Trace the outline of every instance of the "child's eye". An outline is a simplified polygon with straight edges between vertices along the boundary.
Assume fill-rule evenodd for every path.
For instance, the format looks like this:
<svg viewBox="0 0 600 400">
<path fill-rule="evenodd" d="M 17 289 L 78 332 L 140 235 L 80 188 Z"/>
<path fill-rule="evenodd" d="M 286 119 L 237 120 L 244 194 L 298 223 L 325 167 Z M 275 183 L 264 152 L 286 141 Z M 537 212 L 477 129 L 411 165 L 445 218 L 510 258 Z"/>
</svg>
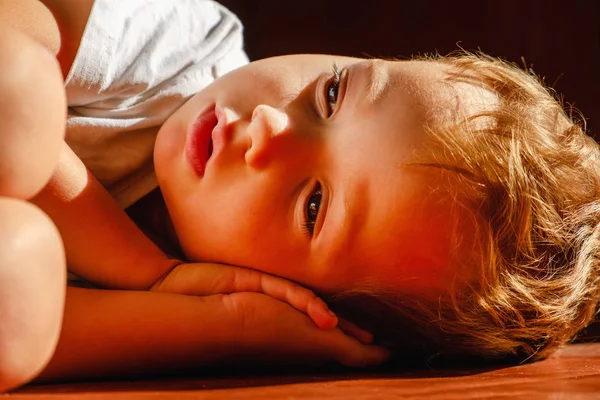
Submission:
<svg viewBox="0 0 600 400">
<path fill-rule="evenodd" d="M 333 75 L 331 81 L 327 84 L 325 96 L 326 98 L 328 116 L 331 116 L 335 110 L 337 104 L 340 84 L 341 80 L 341 73 L 339 69 L 335 63 L 333 65 Z"/>
<path fill-rule="evenodd" d="M 305 205 L 304 216 L 304 222 L 303 226 L 305 231 L 308 236 L 312 236 L 314 232 L 315 225 L 318 215 L 321 203 L 322 196 L 321 187 L 319 183 L 317 183 L 308 197 Z"/>
</svg>

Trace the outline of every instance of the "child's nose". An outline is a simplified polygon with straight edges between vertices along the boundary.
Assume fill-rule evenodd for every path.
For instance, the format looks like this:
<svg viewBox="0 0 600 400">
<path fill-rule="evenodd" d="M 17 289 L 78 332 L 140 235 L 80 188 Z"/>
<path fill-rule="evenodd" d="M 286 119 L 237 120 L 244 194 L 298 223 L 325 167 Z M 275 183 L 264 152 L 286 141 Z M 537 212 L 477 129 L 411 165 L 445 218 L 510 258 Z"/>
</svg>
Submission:
<svg viewBox="0 0 600 400">
<path fill-rule="evenodd" d="M 284 133 L 288 130 L 289 119 L 286 113 L 282 111 L 267 105 L 259 105 L 254 109 L 247 133 L 250 140 L 250 144 L 245 154 L 246 162 L 252 166 L 258 168 L 264 165 L 272 155 L 274 138 Z"/>
</svg>

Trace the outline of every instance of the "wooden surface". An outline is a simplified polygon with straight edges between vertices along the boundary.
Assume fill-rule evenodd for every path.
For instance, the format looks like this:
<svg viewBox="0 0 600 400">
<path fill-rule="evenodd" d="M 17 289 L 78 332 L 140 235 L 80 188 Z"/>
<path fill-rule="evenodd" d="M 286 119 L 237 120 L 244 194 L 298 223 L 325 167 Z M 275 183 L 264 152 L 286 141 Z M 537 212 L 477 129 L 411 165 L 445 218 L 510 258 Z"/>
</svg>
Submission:
<svg viewBox="0 0 600 400">
<path fill-rule="evenodd" d="M 233 399 L 311 399 L 315 398 L 336 399 L 437 399 L 551 399 L 555 400 L 600 399 L 600 343 L 569 345 L 547 360 L 526 365 L 480 369 L 461 368 L 452 370 L 406 371 L 397 372 L 305 375 L 247 376 L 174 379 L 151 381 L 82 383 L 66 385 L 29 386 L 5 396 L 6 400 L 27 399 L 31 400 L 52 399 L 116 399 Z"/>
</svg>

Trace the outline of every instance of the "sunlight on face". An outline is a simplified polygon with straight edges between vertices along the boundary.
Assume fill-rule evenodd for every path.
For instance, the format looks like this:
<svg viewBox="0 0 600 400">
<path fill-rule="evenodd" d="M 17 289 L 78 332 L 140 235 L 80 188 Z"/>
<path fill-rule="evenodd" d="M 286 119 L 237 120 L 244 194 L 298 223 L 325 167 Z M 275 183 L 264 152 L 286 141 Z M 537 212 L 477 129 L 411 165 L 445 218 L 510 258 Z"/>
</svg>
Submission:
<svg viewBox="0 0 600 400">
<path fill-rule="evenodd" d="M 435 111 L 444 108 L 448 101 L 447 67 L 431 62 L 393 62 L 340 57 L 299 55 L 261 60 L 228 74 L 194 97 L 165 123 L 158 135 L 155 152 L 156 174 L 182 248 L 190 260 L 241 265 L 291 279 L 324 293 L 336 292 L 366 282 L 397 287 L 409 292 L 443 289 L 454 274 L 448 260 L 453 248 L 450 211 L 440 181 L 433 171 L 403 167 L 425 143 L 423 126 Z"/>
</svg>

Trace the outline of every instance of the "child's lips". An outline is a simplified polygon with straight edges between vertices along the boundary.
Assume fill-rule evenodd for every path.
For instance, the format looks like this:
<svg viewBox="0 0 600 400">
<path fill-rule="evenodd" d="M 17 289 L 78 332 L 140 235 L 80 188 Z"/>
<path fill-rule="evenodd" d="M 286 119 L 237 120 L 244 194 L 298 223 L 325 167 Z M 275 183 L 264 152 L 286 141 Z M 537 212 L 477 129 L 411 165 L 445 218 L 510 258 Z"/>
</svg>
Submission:
<svg viewBox="0 0 600 400">
<path fill-rule="evenodd" d="M 211 158 L 216 158 L 220 153 L 224 147 L 226 142 L 226 127 L 229 123 L 228 119 L 227 114 L 224 109 L 217 105 L 216 105 L 214 110 L 217 119 L 217 123 L 212 131 L 211 140 L 211 152 L 209 156 L 214 156 Z"/>
<path fill-rule="evenodd" d="M 198 176 L 203 177 L 206 169 L 206 165 L 213 151 L 214 146 L 213 141 L 214 131 L 219 121 L 214 103 L 198 115 L 188 131 L 188 135 L 185 146 L 185 154 L 188 161 Z"/>
</svg>

